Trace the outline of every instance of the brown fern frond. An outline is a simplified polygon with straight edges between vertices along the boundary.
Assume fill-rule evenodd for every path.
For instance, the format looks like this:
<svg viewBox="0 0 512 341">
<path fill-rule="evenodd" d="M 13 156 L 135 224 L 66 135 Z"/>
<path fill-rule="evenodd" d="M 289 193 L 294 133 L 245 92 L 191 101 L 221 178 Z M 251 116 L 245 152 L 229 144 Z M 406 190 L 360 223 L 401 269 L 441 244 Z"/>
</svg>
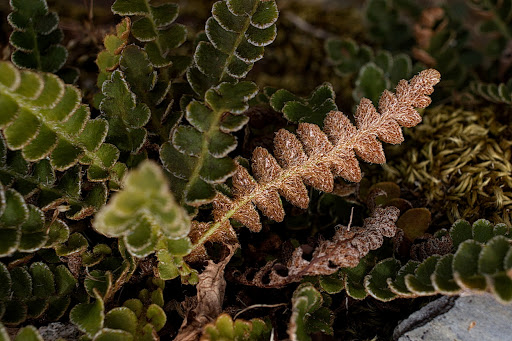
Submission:
<svg viewBox="0 0 512 341">
<path fill-rule="evenodd" d="M 263 267 L 255 272 L 250 269 L 243 273 L 236 271 L 231 274 L 238 282 L 247 285 L 269 288 L 276 288 L 284 286 L 293 282 L 297 282 L 306 276 L 329 275 L 344 267 L 355 267 L 363 257 L 367 255 L 369 251 L 379 248 L 383 242 L 383 237 L 393 237 L 397 229 L 395 223 L 399 216 L 400 212 L 396 207 L 391 206 L 384 208 L 377 207 L 372 213 L 371 217 L 365 219 L 363 227 L 340 226 L 332 240 L 322 240 L 312 253 L 310 262 L 303 258 L 304 251 L 302 247 L 296 248 L 291 257 L 284 265 L 273 261 L 268 263 Z"/>
<path fill-rule="evenodd" d="M 428 97 L 434 90 L 433 86 L 440 81 L 440 73 L 433 69 L 427 69 L 413 77 L 409 82 L 405 80 L 400 81 L 396 88 L 396 95 L 386 89 L 380 99 L 378 112 L 369 99 L 362 98 L 355 115 L 356 127 L 351 123 L 348 117 L 337 111 L 330 112 L 325 119 L 323 132 L 317 125 L 309 123 L 299 123 L 296 135 L 282 129 L 277 132 L 274 141 L 274 157 L 267 149 L 259 147 L 254 150 L 252 158 L 253 179 L 247 169 L 239 165 L 232 178 L 234 199 L 219 194 L 213 202 L 215 222 L 194 242 L 194 247 L 199 248 L 220 230 L 228 227 L 230 218 L 236 219 L 254 232 L 260 231 L 262 227 L 256 207 L 266 216 L 278 222 L 282 221 L 285 215 L 280 196 L 282 196 L 292 204 L 301 208 L 308 208 L 309 200 L 306 184 L 321 191 L 332 192 L 334 185 L 334 177 L 340 177 L 353 182 L 360 182 L 361 172 L 356 155 L 365 161 L 380 164 L 386 161 L 381 141 L 399 145 L 403 140 L 401 127 L 411 127 L 420 123 L 422 118 L 415 109 L 427 107 L 432 100 Z M 194 257 L 189 257 L 190 260 L 199 260 Z"/>
<path fill-rule="evenodd" d="M 439 81 L 439 73 L 434 70 L 425 70 L 409 82 L 402 80 L 397 87 L 396 95 L 388 91 L 384 92 L 379 103 L 379 114 L 369 99 L 363 98 L 356 111 L 356 127 L 352 125 L 349 119 L 340 112 L 330 112 L 326 118 L 324 132 L 316 125 L 308 123 L 300 123 L 297 130 L 297 136 L 283 129 L 277 132 L 274 140 L 275 150 L 273 157 L 267 149 L 259 147 L 254 150 L 252 158 L 252 169 L 255 179 L 240 165 L 232 179 L 235 198 L 230 208 L 238 207 L 248 213 L 238 218 L 253 231 L 261 230 L 261 224 L 256 222 L 256 216 L 253 204 L 266 216 L 276 221 L 283 221 L 284 211 L 280 199 L 280 195 L 296 206 L 306 209 L 309 203 L 306 186 L 308 185 L 325 192 L 332 192 L 334 184 L 334 177 L 340 176 L 350 181 L 357 182 L 361 181 L 361 172 L 355 155 L 368 162 L 381 164 L 386 162 L 381 142 L 377 138 L 387 143 L 398 144 L 404 141 L 400 126 L 411 127 L 421 122 L 421 117 L 413 107 L 427 107 L 430 103 L 430 98 L 424 95 L 433 93 L 433 85 Z"/>
</svg>

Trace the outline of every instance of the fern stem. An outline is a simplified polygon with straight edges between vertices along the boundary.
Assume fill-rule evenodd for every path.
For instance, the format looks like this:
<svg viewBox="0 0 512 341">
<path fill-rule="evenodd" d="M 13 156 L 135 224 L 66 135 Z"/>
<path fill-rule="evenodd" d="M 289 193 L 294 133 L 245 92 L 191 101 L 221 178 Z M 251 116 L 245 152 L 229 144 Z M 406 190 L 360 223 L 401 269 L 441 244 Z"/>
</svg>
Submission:
<svg viewBox="0 0 512 341">
<path fill-rule="evenodd" d="M 221 119 L 223 113 L 215 110 L 212 114 L 214 118 L 211 123 L 209 128 L 203 135 L 200 156 L 190 177 L 189 178 L 189 183 L 194 184 L 199 178 L 200 172 L 204 163 L 205 157 L 209 153 L 208 148 L 210 144 L 211 139 L 211 135 L 219 130 L 219 123 Z"/>
<path fill-rule="evenodd" d="M 37 34 L 34 29 L 33 26 L 33 24 L 31 22 L 30 28 L 31 29 L 29 29 L 33 38 L 33 42 L 34 46 L 33 51 L 36 59 L 37 69 L 38 70 L 42 70 L 42 66 L 41 61 L 39 48 L 37 38 Z"/>
<path fill-rule="evenodd" d="M 146 18 L 150 21 L 152 29 L 156 32 L 157 32 L 157 37 L 154 41 L 154 42 L 158 48 L 160 53 L 162 53 L 162 50 L 161 45 L 158 38 L 158 29 L 154 22 L 152 12 L 151 12 L 151 8 L 148 0 L 144 0 L 144 3 L 146 7 L 148 13 L 150 13 Z"/>
<path fill-rule="evenodd" d="M 151 123 L 153 127 L 153 128 L 164 142 L 169 140 L 169 135 L 165 130 L 162 124 L 162 122 L 155 114 L 156 110 L 152 103 L 148 100 L 146 94 L 144 97 L 143 103 L 145 103 L 150 107 L 151 117 Z M 149 102 L 151 105 L 148 105 Z"/>
</svg>

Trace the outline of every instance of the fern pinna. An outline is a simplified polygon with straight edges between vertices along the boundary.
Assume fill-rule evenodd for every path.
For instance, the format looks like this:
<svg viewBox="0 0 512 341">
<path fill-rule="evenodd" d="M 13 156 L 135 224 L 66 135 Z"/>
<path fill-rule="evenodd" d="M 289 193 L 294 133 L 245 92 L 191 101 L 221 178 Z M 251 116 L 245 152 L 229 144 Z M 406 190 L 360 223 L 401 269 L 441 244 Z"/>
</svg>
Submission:
<svg viewBox="0 0 512 341">
<path fill-rule="evenodd" d="M 394 94 L 385 90 L 379 102 L 379 114 L 369 99 L 362 98 L 356 112 L 356 126 L 352 125 L 348 117 L 337 111 L 330 112 L 324 122 L 324 132 L 316 125 L 308 123 L 300 123 L 297 130 L 298 137 L 284 129 L 277 132 L 274 141 L 276 159 L 266 149 L 259 147 L 253 151 L 252 166 L 256 181 L 243 166 L 238 165 L 232 179 L 234 196 L 233 200 L 219 193 L 213 202 L 215 222 L 211 223 L 194 222 L 190 236 L 194 244 L 189 260 L 198 260 L 206 258 L 205 241 L 222 241 L 229 235 L 234 235 L 229 219 L 236 219 L 254 232 L 260 231 L 262 226 L 259 215 L 254 206 L 258 207 L 264 215 L 276 221 L 283 221 L 284 211 L 281 201 L 280 194 L 292 204 L 302 208 L 308 207 L 309 201 L 306 184 L 324 192 L 329 192 L 333 190 L 335 176 L 342 177 L 350 181 L 357 182 L 361 180 L 361 173 L 356 155 L 368 162 L 385 163 L 385 157 L 382 146 L 376 137 L 385 142 L 397 144 L 403 141 L 401 126 L 410 127 L 417 125 L 421 121 L 421 117 L 413 107 L 423 108 L 431 104 L 428 96 L 434 91 L 433 86 L 440 81 L 440 75 L 435 69 L 428 69 L 413 77 L 409 82 L 405 80 L 400 81 Z"/>
</svg>

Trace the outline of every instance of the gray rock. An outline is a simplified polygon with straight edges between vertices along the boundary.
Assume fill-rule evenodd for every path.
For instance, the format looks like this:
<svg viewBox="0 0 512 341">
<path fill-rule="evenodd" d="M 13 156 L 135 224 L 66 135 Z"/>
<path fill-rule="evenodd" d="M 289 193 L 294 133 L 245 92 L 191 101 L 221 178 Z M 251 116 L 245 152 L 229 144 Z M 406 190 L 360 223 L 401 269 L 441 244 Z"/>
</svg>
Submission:
<svg viewBox="0 0 512 341">
<path fill-rule="evenodd" d="M 78 341 L 82 334 L 77 327 L 69 323 L 67 324 L 59 322 L 54 322 L 46 326 L 40 327 L 38 331 L 45 341 L 53 341 L 61 338 L 67 341 Z"/>
<path fill-rule="evenodd" d="M 404 341 L 472 341 L 476 340 L 483 341 L 489 341 L 512 340 L 512 305 L 504 305 L 498 302 L 490 295 L 451 297 L 443 297 L 427 305 L 399 324 L 393 334 L 393 340 Z"/>
</svg>

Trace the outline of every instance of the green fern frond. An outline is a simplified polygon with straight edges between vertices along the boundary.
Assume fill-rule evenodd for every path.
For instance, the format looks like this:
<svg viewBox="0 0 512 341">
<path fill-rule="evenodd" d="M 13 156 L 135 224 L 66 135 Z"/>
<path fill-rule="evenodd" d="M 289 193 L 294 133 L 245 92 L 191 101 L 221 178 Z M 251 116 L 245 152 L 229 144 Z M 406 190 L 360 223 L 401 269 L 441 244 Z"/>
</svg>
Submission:
<svg viewBox="0 0 512 341">
<path fill-rule="evenodd" d="M 51 268 L 47 265 L 41 262 L 37 262 L 27 266 L 14 267 L 9 269 L 6 265 L 0 262 L 0 321 L 6 324 L 13 325 L 21 323 L 27 319 L 32 318 L 43 318 L 49 321 L 54 321 L 59 319 L 66 311 L 71 301 L 70 294 L 76 286 L 77 282 L 68 269 L 63 265 Z"/>
<path fill-rule="evenodd" d="M 330 62 L 333 66 L 336 73 L 342 76 L 348 76 L 356 74 L 355 86 L 351 96 L 357 101 L 363 97 L 369 98 L 373 103 L 377 103 L 381 93 L 386 89 L 390 90 L 391 85 L 395 84 L 401 79 L 408 78 L 422 68 L 417 64 L 413 65 L 411 59 L 408 55 L 402 53 L 394 55 L 390 52 L 385 50 L 380 50 L 375 52 L 367 45 L 357 45 L 353 40 L 349 39 L 330 38 L 325 42 L 325 51 Z"/>
<path fill-rule="evenodd" d="M 191 126 L 180 125 L 173 131 L 172 140 L 162 146 L 160 156 L 164 165 L 182 184 L 185 202 L 195 206 L 211 202 L 216 194 L 214 185 L 223 182 L 235 172 L 236 168 L 234 161 L 226 156 L 237 147 L 236 138 L 230 133 L 240 130 L 248 121 L 248 117 L 241 114 L 248 109 L 248 101 L 257 94 L 258 88 L 255 83 L 244 81 L 236 82 L 243 78 L 252 67 L 254 62 L 262 58 L 264 47 L 272 42 L 276 35 L 277 8 L 274 1 L 249 0 L 251 1 L 228 0 L 215 2 L 212 12 L 213 16 L 207 20 L 206 33 L 208 40 L 199 42 L 194 55 L 195 65 L 188 70 L 187 78 L 194 91 L 200 96 L 200 100 L 193 100 L 187 105 L 185 116 Z"/>
<path fill-rule="evenodd" d="M 139 16 L 132 24 L 131 31 L 132 35 L 138 40 L 145 43 L 144 49 L 147 54 L 152 65 L 157 68 L 170 66 L 173 62 L 173 58 L 169 54 L 170 50 L 179 47 L 186 40 L 187 30 L 185 26 L 174 23 L 178 15 L 179 7 L 177 4 L 167 1 L 161 2 L 157 5 L 152 3 L 151 0 L 116 0 L 112 7 L 112 13 L 124 16 Z"/>
<path fill-rule="evenodd" d="M 308 98 L 301 98 L 284 89 L 277 90 L 270 98 L 269 102 L 273 109 L 283 113 L 284 117 L 288 120 L 295 123 L 301 123 L 303 122 L 312 123 L 322 127 L 325 118 L 330 111 L 337 111 L 338 108 L 335 102 L 335 93 L 330 83 L 325 83 L 315 88 Z"/>
<path fill-rule="evenodd" d="M 491 102 L 496 103 L 508 104 L 508 105 L 512 104 L 512 80 L 510 80 L 506 83 L 495 84 L 491 83 L 489 84 L 475 81 L 470 83 L 470 88 L 473 93 Z"/>
<path fill-rule="evenodd" d="M 167 141 L 173 122 L 171 110 L 174 100 L 171 91 L 174 79 L 179 78 L 184 71 L 179 69 L 189 66 L 187 61 L 163 68 L 157 69 L 153 66 L 145 49 L 133 44 L 123 47 L 120 53 L 119 64 L 114 67 L 124 82 L 125 92 L 131 93 L 132 100 L 125 102 L 120 98 L 116 98 L 117 94 L 108 88 L 101 89 L 108 92 L 109 101 L 113 100 L 122 102 L 127 107 L 119 107 L 120 112 L 112 112 L 98 104 L 104 116 L 115 125 L 110 131 L 109 140 L 115 140 L 120 133 L 126 135 L 126 139 L 132 139 L 138 143 L 142 140 L 142 130 L 126 132 L 122 130 L 129 129 L 136 117 L 132 116 L 132 122 L 125 122 L 127 116 L 121 112 L 133 111 L 133 101 L 140 108 L 145 107 L 149 108 L 150 115 L 150 130 L 159 135 L 162 141 Z M 114 69 L 105 73 L 106 81 L 110 81 Z M 106 92 L 95 98 L 96 102 L 105 100 Z M 143 121 L 147 115 L 148 109 L 144 108 L 142 113 Z M 130 143 L 134 148 L 134 142 Z"/>
<path fill-rule="evenodd" d="M 136 97 L 130 89 L 122 73 L 118 69 L 111 75 L 110 80 L 105 81 L 102 86 L 102 92 L 104 97 L 99 106 L 100 109 L 109 124 L 109 130 L 107 140 L 116 145 L 120 150 L 136 152 L 141 148 L 147 137 L 147 131 L 144 127 L 151 117 L 151 112 L 148 106 L 143 103 L 137 102 Z"/>
<path fill-rule="evenodd" d="M 224 81 L 232 82 L 237 79 L 244 78 L 256 62 L 263 57 L 264 47 L 273 42 L 277 33 L 275 23 L 278 17 L 278 11 L 275 1 L 247 0 L 223 0 L 215 3 L 212 10 L 212 16 L 208 19 L 205 29 L 208 40 L 199 42 L 194 55 L 195 65 L 187 71 L 187 77 L 190 84 L 196 93 L 202 97 L 208 90 Z"/>
<path fill-rule="evenodd" d="M 69 234 L 69 230 L 66 224 L 62 220 L 57 220 L 47 223 L 43 213 L 39 208 L 31 204 L 27 204 L 22 195 L 13 189 L 4 187 L 0 184 L 0 257 L 11 256 L 15 251 L 24 252 L 34 252 L 42 248 L 53 247 L 59 244 L 66 241 Z"/>
<path fill-rule="evenodd" d="M 122 0 L 116 0 L 111 9 L 115 14 L 128 16 L 118 27 L 116 35 L 107 36 L 104 42 L 108 51 L 103 54 L 109 58 L 98 59 L 98 66 L 106 72 L 98 78 L 98 83 L 110 78 L 110 73 L 117 68 L 121 71 L 130 89 L 136 96 L 137 102 L 145 104 L 151 111 L 151 120 L 152 130 L 160 135 L 162 141 L 167 141 L 170 127 L 164 127 L 163 122 L 169 115 L 173 100 L 170 92 L 174 79 L 180 78 L 192 62 L 192 57 L 172 54 L 173 50 L 179 47 L 187 40 L 187 30 L 185 26 L 174 23 L 178 15 L 179 8 L 177 4 L 165 1 L 154 4 L 149 0 L 138 0 L 134 1 Z M 127 38 L 130 33 L 140 42 L 144 44 L 143 48 L 133 45 L 126 46 Z M 128 17 L 137 16 L 132 24 Z M 140 131 L 136 137 L 141 140 Z"/>
<path fill-rule="evenodd" d="M 98 88 L 101 88 L 104 82 L 109 79 L 112 73 L 119 65 L 122 50 L 127 45 L 130 34 L 131 25 L 131 21 L 129 17 L 125 17 L 120 23 L 116 25 L 116 34 L 107 34 L 102 41 L 106 49 L 99 52 L 95 61 L 99 71 L 96 84 Z M 96 108 L 98 108 L 100 103 L 104 96 L 100 91 L 94 95 L 93 101 Z"/>
<path fill-rule="evenodd" d="M 170 279 L 180 275 L 188 279 L 192 271 L 181 259 L 190 252 L 191 244 L 187 235 L 190 229 L 190 221 L 184 210 L 176 204 L 168 187 L 163 173 L 157 165 L 148 161 L 144 163 L 136 170 L 129 172 L 124 181 L 124 188 L 112 198 L 110 202 L 97 213 L 94 219 L 93 226 L 99 232 L 109 237 L 117 237 L 122 239 L 128 251 L 136 257 L 144 257 L 152 253 L 156 252 L 159 259 L 160 278 Z"/>
<path fill-rule="evenodd" d="M 397 260 L 393 258 L 384 259 L 373 265 L 371 261 L 365 264 L 356 273 L 351 268 L 345 274 L 345 288 L 348 294 L 355 298 L 360 299 L 370 295 L 379 300 L 387 301 L 399 298 L 406 298 L 439 294 L 450 295 L 457 295 L 463 292 L 481 293 L 490 291 L 501 303 L 508 303 L 512 301 L 512 279 L 509 272 L 512 267 L 512 248 L 510 244 L 511 235 L 510 230 L 505 224 L 492 225 L 489 221 L 481 219 L 477 221 L 472 225 L 462 219 L 454 223 L 450 231 L 450 235 L 454 246 L 454 252 L 444 255 L 434 255 L 421 262 L 415 261 L 410 261 L 403 265 Z M 354 292 L 353 288 L 358 285 L 360 289 Z M 349 279 L 352 273 L 360 274 Z"/>
<path fill-rule="evenodd" d="M 65 212 L 67 218 L 74 220 L 82 219 L 94 213 L 107 201 L 107 188 L 104 182 L 93 183 L 85 189 L 82 177 L 82 166 L 77 165 L 59 174 L 55 172 L 47 158 L 31 163 L 24 160 L 21 151 L 8 151 L 2 135 L 0 135 L 0 181 L 3 185 L 11 187 L 20 193 L 25 199 L 29 199 L 44 212 L 56 210 Z M 121 163 L 117 163 L 113 170 L 117 170 L 121 165 L 121 178 L 126 166 Z M 108 186 L 113 190 L 118 188 L 112 188 L 115 184 L 112 177 Z"/>
<path fill-rule="evenodd" d="M 8 22 L 15 29 L 10 37 L 10 43 L 15 49 L 11 58 L 13 63 L 20 68 L 25 68 L 54 73 L 61 69 L 67 59 L 68 53 L 65 47 L 59 44 L 63 38 L 62 30 L 58 27 L 59 21 L 58 15 L 54 12 L 49 12 L 46 0 L 11 0 L 10 4 L 13 10 L 8 17 Z"/>
<path fill-rule="evenodd" d="M 158 134 L 163 142 L 168 141 L 169 131 L 173 125 L 174 119 L 169 119 L 171 109 L 175 98 L 179 98 L 181 94 L 171 93 L 171 88 L 175 80 L 179 80 L 183 75 L 192 62 L 192 57 L 183 55 L 177 55 L 172 52 L 183 44 L 187 37 L 187 30 L 185 26 L 173 23 L 178 15 L 179 8 L 177 4 L 166 1 L 154 5 L 148 0 L 139 0 L 135 1 L 117 0 L 111 8 L 115 14 L 131 16 L 136 15 L 137 19 L 131 25 L 128 17 L 121 23 L 117 35 L 105 40 L 106 47 L 111 58 L 107 60 L 110 65 L 98 65 L 102 68 L 107 66 L 106 76 L 116 68 L 122 72 L 130 89 L 136 96 L 137 102 L 144 103 L 151 111 L 151 129 Z M 130 32 L 138 41 L 144 44 L 143 48 L 133 45 L 126 46 L 126 40 Z M 178 120 L 181 115 L 176 115 Z M 189 86 L 187 92 L 191 92 Z"/>
<path fill-rule="evenodd" d="M 292 298 L 292 313 L 287 331 L 291 341 L 310 341 L 311 337 L 308 335 L 316 332 L 320 332 L 331 335 L 333 334 L 332 325 L 334 321 L 333 312 L 325 306 L 324 298 L 320 292 L 310 283 L 302 283 L 295 291 Z"/>
<path fill-rule="evenodd" d="M 139 292 L 139 298 L 130 299 L 124 302 L 122 306 L 114 308 L 106 313 L 104 303 L 101 297 L 96 293 L 96 300 L 91 303 L 80 303 L 73 308 L 70 313 L 70 321 L 74 324 L 91 339 L 98 340 L 158 340 L 155 336 L 157 332 L 163 328 L 167 320 L 167 316 L 162 308 L 164 304 L 163 295 L 163 290 L 165 287 L 165 281 L 155 279 L 148 284 L 153 287 L 156 285 L 156 289 L 150 292 L 148 289 L 144 289 Z"/>
<path fill-rule="evenodd" d="M 108 129 L 108 123 L 102 119 L 90 119 L 89 107 L 80 103 L 81 97 L 79 90 L 72 86 L 66 85 L 56 76 L 46 73 L 36 73 L 29 71 L 20 71 L 11 64 L 6 62 L 0 62 L 0 109 L 4 113 L 0 119 L 0 128 L 3 132 L 7 146 L 12 150 L 21 150 L 24 159 L 30 161 L 38 161 L 49 156 L 52 167 L 58 170 L 65 170 L 79 163 L 89 165 L 87 177 L 92 181 L 104 181 L 109 179 L 109 171 L 115 164 L 119 156 L 119 150 L 114 146 L 104 142 Z"/>
<path fill-rule="evenodd" d="M 174 121 L 182 117 L 176 113 L 176 119 L 169 119 L 174 101 L 174 97 L 179 98 L 181 94 L 171 94 L 171 88 L 175 80 L 181 78 L 193 60 L 190 56 L 172 54 L 173 50 L 179 47 L 186 41 L 187 33 L 185 26 L 173 23 L 178 15 L 179 8 L 177 4 L 165 1 L 154 4 L 149 0 L 116 0 L 112 7 L 112 11 L 116 14 L 128 16 L 116 27 L 116 35 L 106 35 L 104 42 L 106 49 L 100 53 L 96 62 L 101 71 L 97 83 L 100 88 L 106 80 L 110 80 L 112 72 L 116 69 L 120 71 L 130 91 L 135 95 L 134 100 L 148 107 L 151 113 L 151 130 L 159 135 L 163 143 L 167 140 Z M 113 115 L 102 110 L 104 115 L 110 116 L 109 122 L 113 125 L 108 140 L 118 140 L 120 134 L 124 134 L 132 149 L 137 150 L 136 145 L 144 143 L 145 138 L 145 131 L 137 127 L 137 131 L 129 131 L 132 127 L 124 127 Z M 130 33 L 145 46 L 127 45 Z M 95 99 L 95 105 L 99 107 L 101 101 L 106 94 L 96 94 Z M 187 93 L 193 91 L 188 87 Z M 135 15 L 134 21 L 129 19 Z M 123 110 L 131 110 L 130 106 Z"/>
</svg>

